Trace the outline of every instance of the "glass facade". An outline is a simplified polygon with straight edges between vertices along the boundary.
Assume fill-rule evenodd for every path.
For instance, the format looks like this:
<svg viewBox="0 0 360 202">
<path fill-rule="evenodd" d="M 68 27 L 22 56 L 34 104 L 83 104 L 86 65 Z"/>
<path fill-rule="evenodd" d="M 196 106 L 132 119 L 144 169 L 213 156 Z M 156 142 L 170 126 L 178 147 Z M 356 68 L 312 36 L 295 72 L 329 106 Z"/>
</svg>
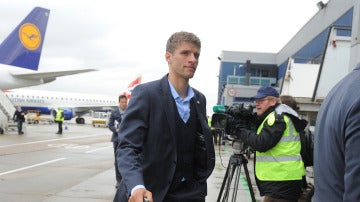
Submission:
<svg viewBox="0 0 360 202">
<path fill-rule="evenodd" d="M 274 77 L 250 77 L 249 85 L 264 86 L 275 86 L 276 84 L 276 80 L 278 80 Z M 227 79 L 227 84 L 240 85 L 246 85 L 246 77 L 244 76 L 228 76 Z"/>
</svg>

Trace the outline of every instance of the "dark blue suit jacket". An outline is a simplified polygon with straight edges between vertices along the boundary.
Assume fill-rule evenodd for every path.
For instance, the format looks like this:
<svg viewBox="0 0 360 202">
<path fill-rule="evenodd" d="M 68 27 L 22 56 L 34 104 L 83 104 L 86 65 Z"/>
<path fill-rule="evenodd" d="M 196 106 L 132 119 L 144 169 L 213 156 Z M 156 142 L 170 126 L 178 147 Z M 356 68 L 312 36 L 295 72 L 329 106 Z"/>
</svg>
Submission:
<svg viewBox="0 0 360 202">
<path fill-rule="evenodd" d="M 163 201 L 171 183 L 175 172 L 177 157 L 176 151 L 175 122 L 175 113 L 174 100 L 171 94 L 167 75 L 160 80 L 138 85 L 134 90 L 128 106 L 121 123 L 121 130 L 119 134 L 119 144 L 117 152 L 118 167 L 123 178 L 117 193 L 119 197 L 117 201 L 125 201 L 125 197 L 130 195 L 130 191 L 134 186 L 142 184 L 153 193 L 154 201 Z M 199 193 L 205 196 L 207 189 L 206 181 L 214 169 L 215 159 L 214 148 L 210 129 L 207 122 L 206 113 L 206 97 L 198 91 L 193 89 L 195 93 L 194 97 L 197 115 L 202 129 L 198 132 L 204 135 L 205 150 L 198 150 L 195 165 L 195 178 Z"/>
<path fill-rule="evenodd" d="M 115 108 L 117 109 L 112 110 L 109 120 L 108 127 L 113 133 L 111 139 L 112 142 L 117 142 L 118 140 L 118 132 L 116 130 L 115 121 L 116 121 L 120 124 L 122 120 L 122 117 L 120 113 L 119 107 Z"/>
<path fill-rule="evenodd" d="M 326 97 L 322 104 L 316 120 L 314 151 L 314 171 L 315 193 L 314 197 L 315 201 L 360 201 L 360 154 L 360 89 L 360 63 L 354 70 L 333 87 Z"/>
</svg>

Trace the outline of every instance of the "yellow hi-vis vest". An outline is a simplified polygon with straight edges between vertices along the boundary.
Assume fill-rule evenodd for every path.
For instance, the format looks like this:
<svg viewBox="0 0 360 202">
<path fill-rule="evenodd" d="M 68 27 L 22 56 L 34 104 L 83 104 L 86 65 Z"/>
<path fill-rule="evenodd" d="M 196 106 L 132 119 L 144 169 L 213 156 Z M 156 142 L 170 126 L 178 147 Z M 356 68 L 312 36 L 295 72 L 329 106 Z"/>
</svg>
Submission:
<svg viewBox="0 0 360 202">
<path fill-rule="evenodd" d="M 208 124 L 211 130 L 214 130 L 215 128 L 211 126 L 211 123 L 212 119 L 210 118 L 208 118 Z"/>
<path fill-rule="evenodd" d="M 62 116 L 63 110 L 62 109 L 58 109 L 56 114 L 55 121 L 59 122 L 63 122 L 64 120 L 64 116 Z"/>
<path fill-rule="evenodd" d="M 303 162 L 300 155 L 301 146 L 299 133 L 296 130 L 291 120 L 288 116 L 284 116 L 284 120 L 286 124 L 286 128 L 279 142 L 272 148 L 265 152 L 260 152 L 256 151 L 256 157 L 255 172 L 258 179 L 264 181 L 280 181 L 297 180 L 301 180 L 303 175 L 305 175 L 305 170 Z M 259 127 L 257 131 L 258 136 L 262 130 L 265 121 L 267 121 L 268 125 L 271 126 L 275 123 L 275 112 L 271 112 L 265 119 Z"/>
</svg>

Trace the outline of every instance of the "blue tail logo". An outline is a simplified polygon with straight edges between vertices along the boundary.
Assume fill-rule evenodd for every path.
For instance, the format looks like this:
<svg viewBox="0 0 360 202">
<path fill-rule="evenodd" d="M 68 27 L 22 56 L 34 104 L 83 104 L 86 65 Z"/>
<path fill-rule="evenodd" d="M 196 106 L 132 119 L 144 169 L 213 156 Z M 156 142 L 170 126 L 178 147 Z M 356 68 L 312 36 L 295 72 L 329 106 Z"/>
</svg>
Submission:
<svg viewBox="0 0 360 202">
<path fill-rule="evenodd" d="M 44 39 L 48 20 L 49 16 L 50 10 L 43 8 L 39 7 L 35 7 L 28 15 L 12 32 L 0 45 L 0 63 L 19 67 L 34 70 L 38 70 L 39 63 Z"/>
</svg>

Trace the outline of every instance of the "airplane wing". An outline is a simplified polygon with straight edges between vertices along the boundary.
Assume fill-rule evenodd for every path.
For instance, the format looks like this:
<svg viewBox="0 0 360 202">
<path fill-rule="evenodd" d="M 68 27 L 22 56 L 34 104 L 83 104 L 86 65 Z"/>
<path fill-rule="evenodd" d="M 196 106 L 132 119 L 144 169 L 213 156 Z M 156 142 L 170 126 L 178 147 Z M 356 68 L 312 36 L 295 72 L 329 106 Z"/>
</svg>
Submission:
<svg viewBox="0 0 360 202">
<path fill-rule="evenodd" d="M 94 71 L 98 71 L 95 69 L 81 69 L 79 70 L 75 70 L 59 71 L 43 72 L 25 73 L 11 73 L 12 76 L 21 79 L 26 79 L 39 80 L 43 80 L 45 83 L 48 82 L 56 80 L 56 76 L 57 77 L 63 76 L 76 74 Z"/>
</svg>

